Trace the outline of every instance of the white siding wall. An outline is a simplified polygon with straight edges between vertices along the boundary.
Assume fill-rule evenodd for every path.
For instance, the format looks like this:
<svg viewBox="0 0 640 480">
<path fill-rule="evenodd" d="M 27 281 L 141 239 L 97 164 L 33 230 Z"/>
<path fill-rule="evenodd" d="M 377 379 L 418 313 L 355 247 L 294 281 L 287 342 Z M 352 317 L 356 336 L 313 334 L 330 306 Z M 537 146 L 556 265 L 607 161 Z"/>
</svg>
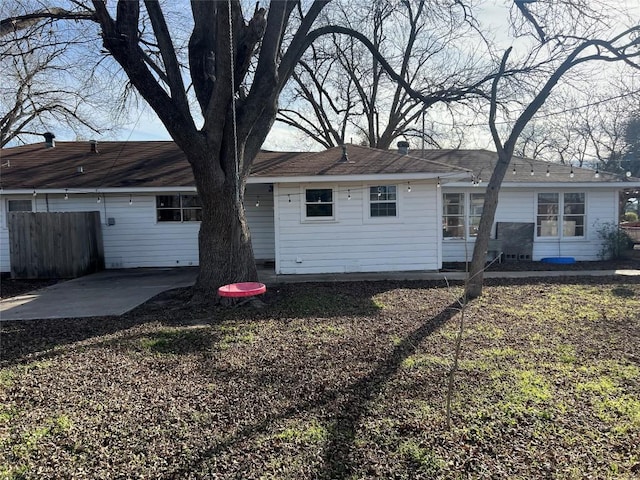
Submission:
<svg viewBox="0 0 640 480">
<path fill-rule="evenodd" d="M 62 196 L 50 197 L 49 211 L 100 211 L 105 255 L 105 264 L 107 268 L 161 267 L 174 266 L 189 266 L 198 264 L 198 245 L 197 238 L 199 227 L 199 222 L 156 222 L 156 195 L 132 195 L 132 205 L 129 204 L 129 195 L 117 195 L 105 194 L 98 205 L 95 195 L 70 195 L 69 200 L 64 200 Z M 114 219 L 116 225 L 107 225 L 109 217 Z"/>
<path fill-rule="evenodd" d="M 599 224 L 616 222 L 618 208 L 617 204 L 618 192 L 612 189 L 587 190 L 583 189 L 525 189 L 519 190 L 505 189 L 500 192 L 495 222 L 536 222 L 536 200 L 537 192 L 547 191 L 562 192 L 586 192 L 586 216 L 585 221 L 586 237 L 573 240 L 567 239 L 559 240 L 534 239 L 533 260 L 538 261 L 544 257 L 571 256 L 580 261 L 600 260 L 599 255 L 602 243 L 597 233 Z M 443 239 L 443 262 L 460 262 L 465 261 L 465 241 Z M 470 261 L 473 251 L 474 241 L 470 240 L 467 245 L 467 257 Z M 448 191 L 445 187 L 444 191 L 474 193 L 478 189 L 452 189 Z"/>
<path fill-rule="evenodd" d="M 251 184 L 246 186 L 245 197 L 245 209 L 250 230 L 254 255 L 257 261 L 271 260 L 275 260 L 274 206 L 273 201 L 273 193 L 268 190 L 272 187 L 265 185 Z M 255 206 L 259 195 L 259 207 Z"/>
<path fill-rule="evenodd" d="M 358 183 L 344 184 L 312 184 L 309 188 L 334 188 L 334 205 L 335 221 L 305 221 L 301 214 L 304 210 L 304 186 L 283 184 L 275 185 L 276 203 L 276 272 L 283 274 L 427 270 L 439 269 L 438 238 L 439 234 L 437 201 L 438 191 L 433 183 L 411 183 L 412 191 L 407 193 L 406 183 L 380 182 L 384 184 L 397 184 L 399 217 L 395 218 L 368 218 L 367 184 Z M 351 194 L 351 201 L 347 198 L 349 190 Z"/>
<path fill-rule="evenodd" d="M 97 203 L 97 194 L 71 194 L 66 201 L 63 194 L 48 194 L 48 211 L 55 212 L 88 211 L 100 211 L 101 218 L 106 268 L 162 267 L 198 265 L 198 240 L 199 222 L 176 223 L 156 221 L 156 202 L 155 195 L 133 194 L 131 206 L 129 194 L 119 195 L 107 194 L 101 196 L 101 203 Z M 247 189 L 246 203 L 248 220 L 252 233 L 252 239 L 256 260 L 275 259 L 275 251 L 273 227 L 273 198 L 266 185 L 250 185 Z M 10 272 L 9 238 L 5 214 L 6 208 L 6 199 L 34 199 L 30 194 L 26 196 L 4 196 L 0 202 L 0 272 Z M 42 194 L 35 199 L 34 210 L 40 212 L 47 212 L 47 203 L 46 196 Z M 260 193 L 260 208 L 255 208 L 256 198 Z M 115 219 L 115 225 L 107 225 L 107 218 Z"/>
</svg>

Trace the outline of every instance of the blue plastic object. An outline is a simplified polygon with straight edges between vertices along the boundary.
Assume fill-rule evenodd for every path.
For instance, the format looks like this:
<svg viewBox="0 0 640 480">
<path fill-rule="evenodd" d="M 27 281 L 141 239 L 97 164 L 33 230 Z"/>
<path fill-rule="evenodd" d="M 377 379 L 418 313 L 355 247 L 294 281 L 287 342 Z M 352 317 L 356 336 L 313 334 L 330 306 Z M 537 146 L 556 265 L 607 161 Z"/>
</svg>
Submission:
<svg viewBox="0 0 640 480">
<path fill-rule="evenodd" d="M 543 263 L 556 264 L 572 264 L 576 262 L 575 258 L 573 257 L 547 257 L 541 259 L 542 264 Z"/>
</svg>

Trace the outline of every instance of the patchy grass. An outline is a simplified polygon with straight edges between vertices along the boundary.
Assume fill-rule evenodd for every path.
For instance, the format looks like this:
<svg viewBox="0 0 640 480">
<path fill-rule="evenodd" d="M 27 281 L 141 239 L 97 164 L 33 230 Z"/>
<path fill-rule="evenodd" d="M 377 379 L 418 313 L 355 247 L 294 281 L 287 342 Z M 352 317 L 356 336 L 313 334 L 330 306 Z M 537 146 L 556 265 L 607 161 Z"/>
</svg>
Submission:
<svg viewBox="0 0 640 480">
<path fill-rule="evenodd" d="M 470 303 L 453 404 L 453 428 L 447 431 L 444 419 L 446 380 L 452 360 L 461 288 L 422 282 L 373 282 L 282 286 L 268 290 L 265 308 L 206 309 L 184 305 L 184 292 L 172 291 L 123 317 L 3 323 L 0 371 L 0 479 L 73 478 L 124 478 L 363 479 L 386 478 L 447 479 L 481 478 L 516 479 L 631 479 L 640 477 L 640 279 L 587 278 L 583 281 L 571 280 L 496 282 L 486 287 L 484 296 Z"/>
</svg>

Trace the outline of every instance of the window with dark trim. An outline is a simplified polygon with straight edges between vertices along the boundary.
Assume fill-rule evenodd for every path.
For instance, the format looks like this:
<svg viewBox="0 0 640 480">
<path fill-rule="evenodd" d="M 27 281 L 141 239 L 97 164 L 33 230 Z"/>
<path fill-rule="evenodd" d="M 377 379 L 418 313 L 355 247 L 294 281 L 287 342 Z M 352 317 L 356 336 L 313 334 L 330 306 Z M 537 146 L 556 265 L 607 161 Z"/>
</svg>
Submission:
<svg viewBox="0 0 640 480">
<path fill-rule="evenodd" d="M 371 186 L 369 190 L 370 217 L 393 217 L 397 216 L 397 190 L 395 185 L 381 185 L 379 186 Z"/>
<path fill-rule="evenodd" d="M 305 210 L 306 218 L 311 219 L 320 219 L 333 218 L 334 212 L 333 190 L 330 188 L 310 188 L 305 190 Z"/>
<path fill-rule="evenodd" d="M 157 222 L 192 222 L 201 221 L 202 217 L 202 208 L 197 195 L 183 194 L 174 194 L 170 195 L 162 195 L 156 196 L 156 200 Z"/>
</svg>

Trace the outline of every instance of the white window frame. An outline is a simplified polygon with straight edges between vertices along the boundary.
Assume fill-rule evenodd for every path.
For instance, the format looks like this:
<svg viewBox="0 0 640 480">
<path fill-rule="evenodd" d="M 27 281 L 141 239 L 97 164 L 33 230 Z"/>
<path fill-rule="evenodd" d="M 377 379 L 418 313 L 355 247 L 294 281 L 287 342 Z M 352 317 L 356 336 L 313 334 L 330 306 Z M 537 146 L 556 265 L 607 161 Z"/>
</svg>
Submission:
<svg viewBox="0 0 640 480">
<path fill-rule="evenodd" d="M 155 203 L 154 210 L 156 223 L 161 224 L 181 224 L 185 223 L 189 224 L 200 223 L 200 220 L 184 220 L 184 210 L 198 210 L 202 211 L 202 206 L 198 207 L 188 206 L 184 206 L 184 197 L 198 197 L 197 193 L 167 193 L 163 195 L 161 194 L 155 194 Z M 178 196 L 179 198 L 179 207 L 162 207 L 158 206 L 159 197 L 163 197 L 165 196 L 171 197 Z M 174 210 L 180 212 L 180 220 L 162 220 L 158 218 L 158 210 Z"/>
<path fill-rule="evenodd" d="M 562 240 L 567 241 L 582 240 L 587 238 L 587 193 L 583 191 L 537 191 L 535 197 L 535 236 L 536 240 L 551 240 L 555 241 Z M 540 194 L 556 194 L 558 197 L 558 205 L 555 224 L 555 235 L 542 235 L 542 225 L 538 225 L 539 217 L 545 217 L 539 213 L 539 198 Z M 565 195 L 578 194 L 583 195 L 583 213 L 569 213 L 565 212 L 566 208 L 566 203 Z M 582 217 L 582 235 L 567 235 L 566 232 L 569 227 L 566 217 Z M 563 228 L 558 228 L 561 223 Z"/>
<path fill-rule="evenodd" d="M 478 234 L 472 234 L 471 229 L 472 231 L 471 218 L 479 218 L 481 215 L 474 214 L 471 210 L 471 197 L 474 195 L 485 195 L 485 192 L 450 191 L 442 192 L 442 207 L 441 211 L 442 217 L 442 223 L 443 239 L 446 241 L 466 241 L 475 240 Z M 462 217 L 463 221 L 463 226 L 464 236 L 447 236 L 444 234 L 445 230 L 445 222 L 447 217 Z M 461 195 L 462 197 L 462 213 L 457 215 L 452 214 L 448 215 L 445 212 L 445 205 L 446 207 L 445 196 L 446 194 Z"/>
<path fill-rule="evenodd" d="M 336 220 L 337 196 L 336 198 L 337 189 L 333 186 L 319 185 L 321 186 L 311 185 L 305 185 L 301 187 L 301 218 L 303 222 L 310 223 L 335 222 Z M 331 190 L 331 202 L 326 202 L 321 201 L 319 202 L 307 201 L 307 190 Z M 331 205 L 331 216 L 307 216 L 307 205 L 316 205 L 317 204 Z"/>
<path fill-rule="evenodd" d="M 399 194 L 399 189 L 397 184 L 371 184 L 366 186 L 365 193 L 367 200 L 366 204 L 367 212 L 367 219 L 375 221 L 380 221 L 394 219 L 398 219 L 400 215 Z M 395 204 L 395 215 L 381 215 L 375 216 L 371 214 L 371 209 L 373 205 L 380 205 L 384 204 Z M 384 195 L 389 195 L 388 188 L 391 187 L 395 190 L 393 194 L 395 198 L 392 200 L 386 199 L 382 199 Z M 371 199 L 371 190 L 373 189 L 381 189 L 377 194 L 378 198 Z M 386 194 L 382 189 L 388 189 Z"/>
<path fill-rule="evenodd" d="M 468 205 L 467 212 L 467 238 L 471 239 L 475 239 L 477 237 L 477 233 L 473 234 L 471 233 L 472 225 L 472 218 L 478 218 L 478 227 L 483 212 L 484 204 L 485 192 L 468 192 L 468 197 L 467 201 Z M 480 209 L 481 213 L 479 214 L 472 211 L 472 202 L 471 200 L 474 195 L 478 196 L 482 196 L 482 200 Z"/>
</svg>

